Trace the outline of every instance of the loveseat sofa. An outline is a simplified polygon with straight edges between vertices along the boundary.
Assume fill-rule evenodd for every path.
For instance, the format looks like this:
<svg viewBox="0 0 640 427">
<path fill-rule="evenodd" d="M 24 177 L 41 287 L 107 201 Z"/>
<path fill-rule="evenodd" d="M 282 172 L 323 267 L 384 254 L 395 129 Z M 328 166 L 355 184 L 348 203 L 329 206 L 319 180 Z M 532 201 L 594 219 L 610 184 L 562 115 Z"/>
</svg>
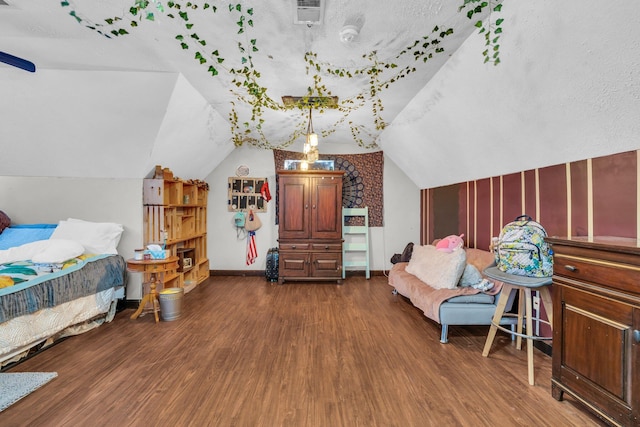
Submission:
<svg viewBox="0 0 640 427">
<path fill-rule="evenodd" d="M 390 269 L 388 284 L 394 288 L 394 293 L 399 294 L 409 299 L 413 305 L 422 310 L 425 316 L 441 325 L 441 343 L 448 343 L 448 329 L 450 325 L 490 325 L 499 299 L 502 283 L 493 281 L 493 287 L 485 292 L 470 286 L 463 286 L 464 277 L 454 279 L 460 283 L 454 283 L 452 289 L 432 286 L 406 270 L 410 263 L 415 265 L 408 269 L 415 273 L 419 264 L 417 257 L 426 256 L 416 246 L 410 262 L 398 262 Z M 487 267 L 494 263 L 494 256 L 491 252 L 478 249 L 466 248 L 460 248 L 465 254 L 457 254 L 461 257 L 465 255 L 464 276 L 468 270 L 473 270 L 484 278 L 481 272 Z M 518 319 L 512 317 L 503 317 L 501 325 L 514 325 Z M 511 310 L 516 292 L 510 295 L 506 310 Z M 430 268 L 435 269 L 432 261 Z M 440 258 L 445 256 L 437 254 Z"/>
</svg>

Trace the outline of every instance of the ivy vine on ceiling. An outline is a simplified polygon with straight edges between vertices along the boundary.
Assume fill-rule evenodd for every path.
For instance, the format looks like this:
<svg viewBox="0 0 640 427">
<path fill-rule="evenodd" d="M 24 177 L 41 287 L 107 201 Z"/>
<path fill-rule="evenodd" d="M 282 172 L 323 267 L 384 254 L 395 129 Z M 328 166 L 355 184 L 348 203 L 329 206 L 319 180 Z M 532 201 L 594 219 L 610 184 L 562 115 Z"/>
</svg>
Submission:
<svg viewBox="0 0 640 427">
<path fill-rule="evenodd" d="M 230 77 L 234 97 L 229 114 L 233 141 L 236 146 L 246 144 L 267 149 L 281 149 L 289 146 L 306 133 L 308 101 L 296 107 L 289 107 L 269 96 L 268 89 L 260 84 L 261 73 L 253 61 L 252 54 L 259 51 L 258 40 L 247 35 L 254 25 L 254 9 L 232 2 L 226 3 L 227 19 L 235 19 L 238 38 L 236 48 L 240 66 L 225 66 L 225 55 L 197 32 L 197 26 L 190 18 L 190 14 L 207 13 L 213 16 L 219 14 L 219 8 L 211 2 L 143 0 L 134 0 L 126 15 L 105 18 L 99 23 L 92 22 L 81 14 L 71 0 L 62 0 L 61 4 L 78 23 L 108 38 L 125 36 L 145 22 L 155 21 L 157 13 L 182 23 L 182 31 L 174 36 L 180 49 L 194 51 L 193 59 L 203 66 L 213 78 L 222 73 Z M 320 133 L 324 138 L 344 126 L 348 126 L 355 142 L 363 148 L 375 148 L 378 135 L 388 125 L 383 116 L 384 106 L 380 95 L 402 79 L 418 71 L 419 67 L 445 50 L 440 43 L 455 32 L 453 28 L 440 29 L 437 25 L 429 34 L 421 37 L 403 49 L 390 61 L 381 60 L 375 51 L 362 55 L 368 64 L 358 68 L 340 68 L 320 59 L 315 52 L 305 52 L 304 57 L 307 73 L 313 80 L 306 93 L 306 99 L 320 99 L 334 96 L 323 82 L 323 77 L 347 78 L 364 77 L 368 81 L 365 89 L 353 97 L 340 100 L 335 108 L 341 113 L 339 119 L 331 126 Z M 466 11 L 468 19 L 478 18 L 488 11 L 487 20 L 477 19 L 474 25 L 485 39 L 484 63 L 500 64 L 500 39 L 504 19 L 497 17 L 502 8 L 502 0 L 464 0 L 458 12 Z M 263 133 L 265 111 L 285 110 L 298 107 L 301 119 L 288 139 L 277 144 L 272 144 Z M 356 124 L 349 119 L 351 113 L 367 106 L 371 108 L 373 130 L 366 126 Z M 241 104 L 251 106 L 251 112 L 248 118 L 242 120 L 236 107 Z M 399 66 L 404 58 L 413 59 L 413 65 Z M 327 106 L 315 105 L 321 112 Z"/>
</svg>

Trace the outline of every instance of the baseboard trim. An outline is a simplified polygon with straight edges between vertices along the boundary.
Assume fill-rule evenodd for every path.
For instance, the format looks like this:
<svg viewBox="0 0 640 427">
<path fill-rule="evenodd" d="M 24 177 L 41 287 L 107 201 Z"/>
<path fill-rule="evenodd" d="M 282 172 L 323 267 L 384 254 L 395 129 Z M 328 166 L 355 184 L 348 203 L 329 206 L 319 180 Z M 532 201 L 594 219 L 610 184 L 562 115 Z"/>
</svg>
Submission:
<svg viewBox="0 0 640 427">
<path fill-rule="evenodd" d="M 265 271 L 263 270 L 210 270 L 210 276 L 265 276 Z"/>
<path fill-rule="evenodd" d="M 263 270 L 210 270 L 210 276 L 265 276 L 265 271 Z M 346 274 L 347 277 L 354 277 L 358 276 L 365 277 L 365 271 L 348 271 Z M 370 276 L 386 276 L 385 272 L 378 270 L 370 270 Z"/>
<path fill-rule="evenodd" d="M 552 355 L 552 345 L 548 344 L 547 342 L 539 341 L 534 341 L 534 348 L 536 348 L 541 351 L 545 354 L 551 357 Z"/>
</svg>

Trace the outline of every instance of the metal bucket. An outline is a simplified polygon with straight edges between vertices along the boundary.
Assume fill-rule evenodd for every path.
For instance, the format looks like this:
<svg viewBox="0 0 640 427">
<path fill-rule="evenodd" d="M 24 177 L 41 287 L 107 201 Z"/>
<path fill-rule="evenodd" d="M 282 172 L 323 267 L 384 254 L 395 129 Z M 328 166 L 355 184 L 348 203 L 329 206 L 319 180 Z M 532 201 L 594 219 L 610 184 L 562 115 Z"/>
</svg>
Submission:
<svg viewBox="0 0 640 427">
<path fill-rule="evenodd" d="M 163 321 L 172 321 L 178 319 L 181 315 L 184 292 L 184 288 L 166 288 L 159 292 L 159 297 L 161 316 Z"/>
</svg>

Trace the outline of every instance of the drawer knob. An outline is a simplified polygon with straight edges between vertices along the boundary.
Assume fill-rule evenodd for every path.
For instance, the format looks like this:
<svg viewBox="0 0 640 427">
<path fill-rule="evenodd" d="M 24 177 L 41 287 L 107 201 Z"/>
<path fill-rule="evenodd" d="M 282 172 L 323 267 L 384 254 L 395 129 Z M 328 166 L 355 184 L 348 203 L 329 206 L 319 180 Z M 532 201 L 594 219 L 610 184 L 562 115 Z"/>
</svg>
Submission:
<svg viewBox="0 0 640 427">
<path fill-rule="evenodd" d="M 292 245 L 292 249 L 296 249 L 296 245 Z"/>
<path fill-rule="evenodd" d="M 329 248 L 329 246 L 327 245 L 325 245 L 325 250 L 328 250 Z"/>
<path fill-rule="evenodd" d="M 633 333 L 633 338 L 636 343 L 640 343 L 640 330 L 634 330 Z"/>
<path fill-rule="evenodd" d="M 576 272 L 578 270 L 577 267 L 570 265 L 565 265 L 564 268 L 572 272 Z"/>
</svg>

